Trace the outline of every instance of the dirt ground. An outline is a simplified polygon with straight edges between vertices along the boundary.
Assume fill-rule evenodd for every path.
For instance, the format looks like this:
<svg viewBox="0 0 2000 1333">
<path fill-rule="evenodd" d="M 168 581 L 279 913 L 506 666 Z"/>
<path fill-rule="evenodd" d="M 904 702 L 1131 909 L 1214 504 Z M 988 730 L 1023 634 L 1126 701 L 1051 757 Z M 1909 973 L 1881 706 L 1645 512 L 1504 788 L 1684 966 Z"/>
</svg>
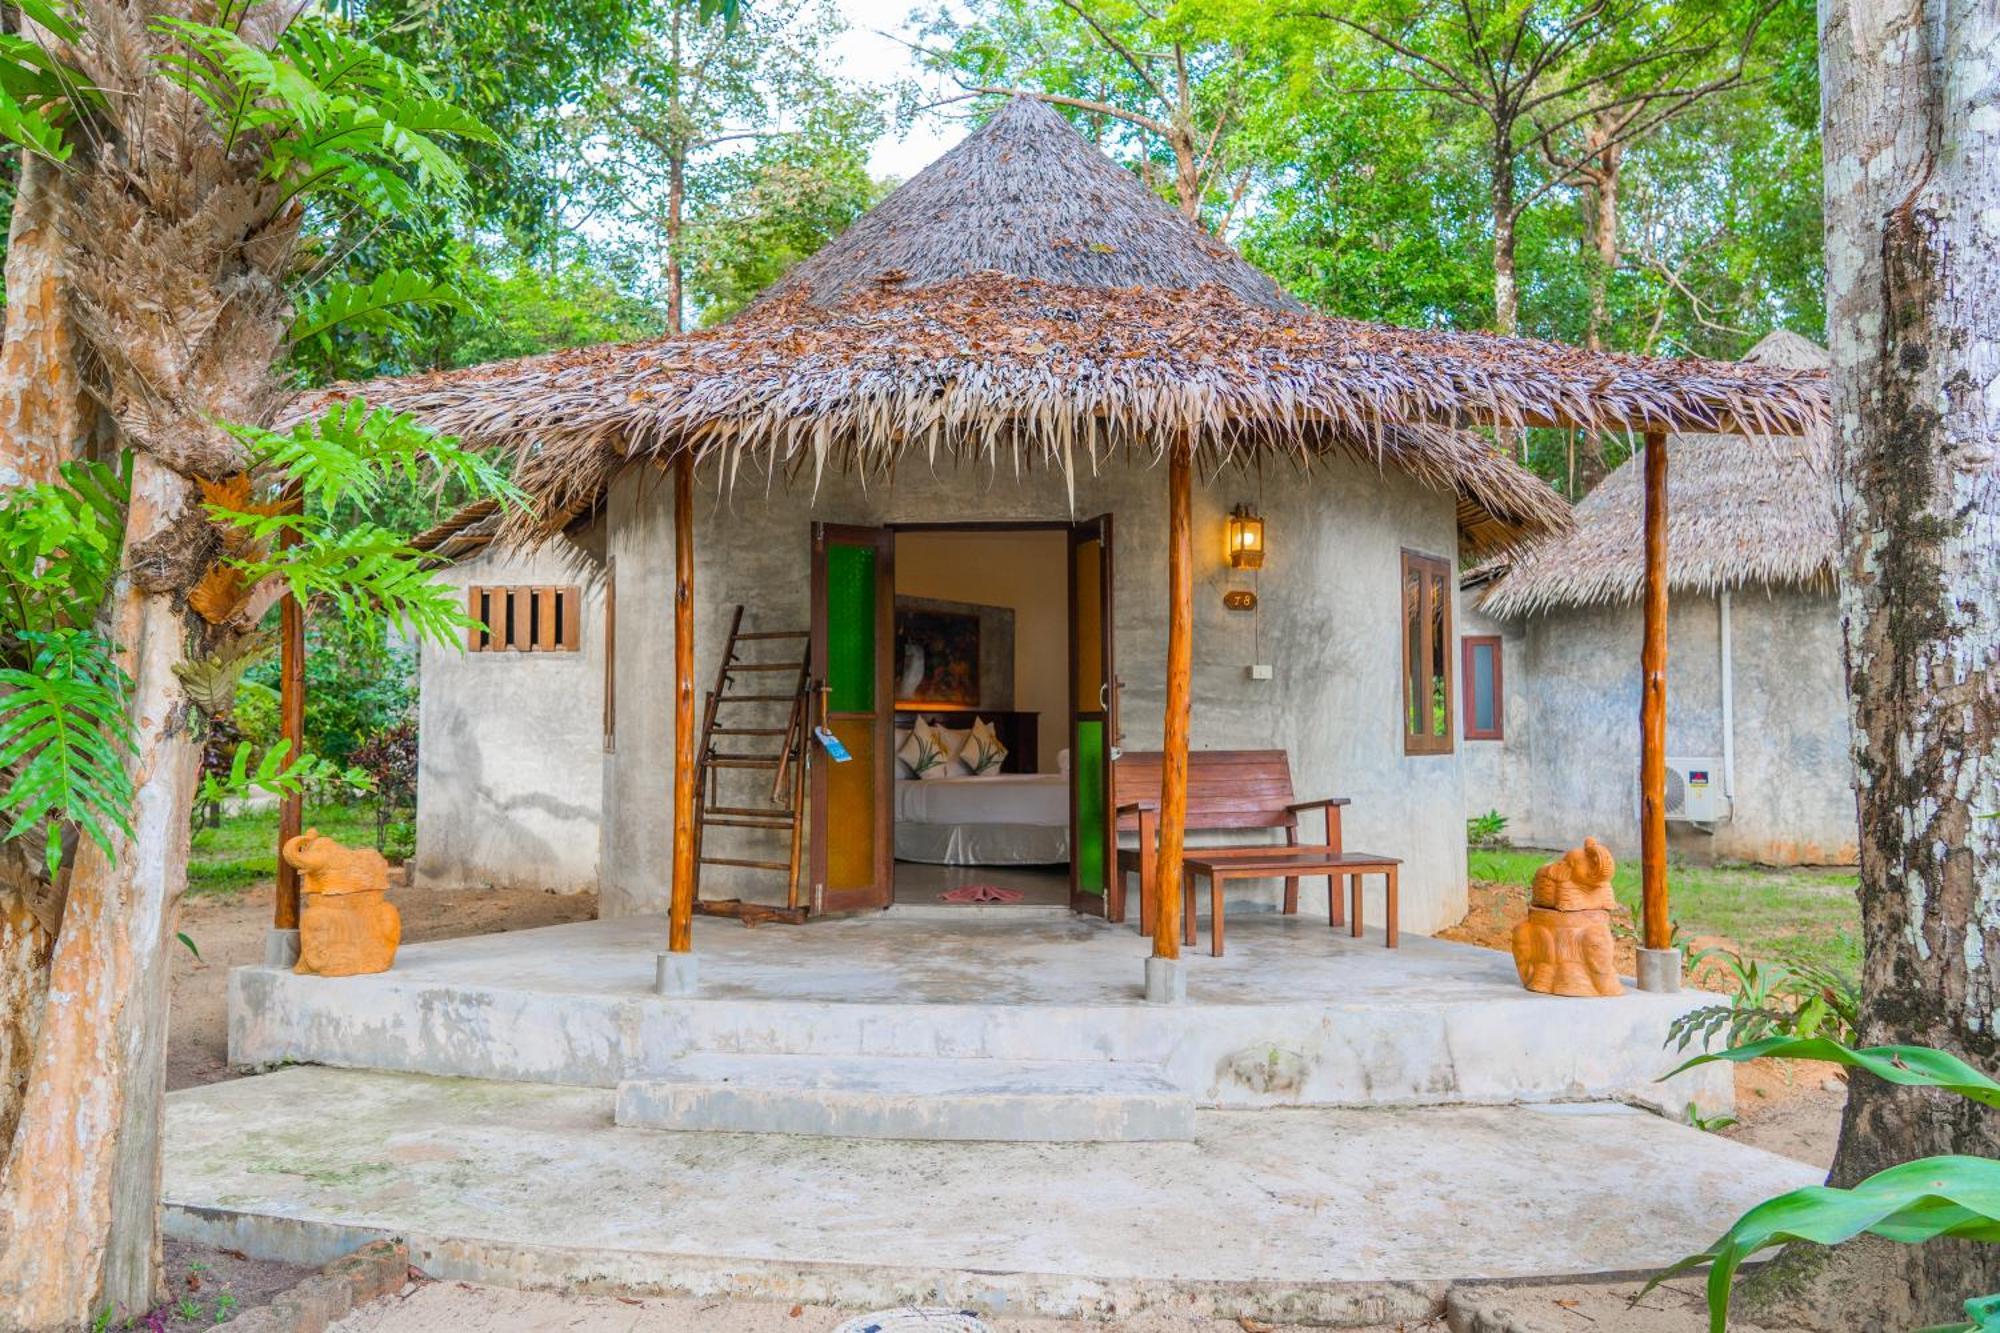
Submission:
<svg viewBox="0 0 2000 1333">
<path fill-rule="evenodd" d="M 339 1333 L 428 1333 L 439 1328 L 483 1333 L 828 1333 L 856 1312 L 764 1302 L 564 1295 L 480 1287 L 454 1282 L 423 1282 L 359 1310 L 332 1327 Z M 239 894 L 189 900 L 181 924 L 202 956 L 181 951 L 174 964 L 168 1079 L 172 1089 L 227 1079 L 226 982 L 228 968 L 259 959 L 271 917 L 272 887 L 265 883 Z M 1635 1302 L 1640 1282 L 1481 1289 L 1470 1297 L 1488 1311 L 1507 1310 L 1523 1333 L 1616 1329 L 1624 1333 L 1699 1333 L 1707 1327 L 1699 1282 L 1672 1283 Z M 1763 1062 L 1737 1070 L 1738 1123 L 1722 1132 L 1730 1138 L 1822 1166 L 1830 1163 L 1845 1098 L 1844 1083 L 1806 1067 Z M 594 917 L 595 897 L 519 890 L 393 891 L 409 942 L 538 927 Z M 163 1325 L 169 1329 L 207 1326 L 220 1289 L 237 1311 L 254 1308 L 306 1274 L 282 1265 L 254 1263 L 231 1253 L 176 1246 L 168 1263 L 177 1298 L 205 1301 L 202 1317 Z M 988 1319 L 992 1333 L 1066 1333 L 1113 1326 L 1123 1333 L 1304 1333 L 1293 1326 L 1151 1314 L 1107 1323 L 1040 1319 Z M 1520 887 L 1474 883 L 1469 915 L 1439 936 L 1501 950 L 1526 908 Z M 1361 1333 L 1437 1333 L 1446 1327 L 1442 1314 L 1430 1321 L 1382 1326 Z M 1628 921 L 1619 938 L 1620 968 L 1630 973 L 1632 942 Z M 183 1291 L 191 1274 L 203 1290 Z M 1761 1333 L 1735 1319 L 1731 1329 Z"/>
</svg>

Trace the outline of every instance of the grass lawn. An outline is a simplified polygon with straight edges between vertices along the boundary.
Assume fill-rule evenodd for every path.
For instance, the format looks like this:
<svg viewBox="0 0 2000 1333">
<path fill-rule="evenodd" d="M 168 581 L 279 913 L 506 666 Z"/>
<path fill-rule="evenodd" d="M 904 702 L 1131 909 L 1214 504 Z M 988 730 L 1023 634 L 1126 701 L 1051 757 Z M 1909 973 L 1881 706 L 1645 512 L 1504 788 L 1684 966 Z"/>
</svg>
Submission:
<svg viewBox="0 0 2000 1333">
<path fill-rule="evenodd" d="M 275 808 L 226 815 L 218 827 L 194 830 L 187 885 L 191 894 L 233 894 L 276 875 L 278 814 Z M 376 830 L 373 804 L 360 802 L 306 807 L 303 824 L 350 846 L 375 846 Z M 409 825 L 391 825 L 386 855 L 393 862 L 411 855 Z"/>
<path fill-rule="evenodd" d="M 1793 958 L 1827 965 L 1858 978 L 1861 955 L 1857 876 L 1852 870 L 1779 868 L 1739 865 L 1701 867 L 1674 861 L 1669 868 L 1670 913 L 1683 943 L 1704 936 L 1726 936 L 1746 955 L 1761 959 Z M 1471 850 L 1467 856 L 1470 878 L 1526 886 L 1537 868 L 1554 857 L 1550 852 L 1515 850 Z M 1613 891 L 1637 919 L 1640 905 L 1639 863 L 1634 859 L 1618 864 Z"/>
</svg>

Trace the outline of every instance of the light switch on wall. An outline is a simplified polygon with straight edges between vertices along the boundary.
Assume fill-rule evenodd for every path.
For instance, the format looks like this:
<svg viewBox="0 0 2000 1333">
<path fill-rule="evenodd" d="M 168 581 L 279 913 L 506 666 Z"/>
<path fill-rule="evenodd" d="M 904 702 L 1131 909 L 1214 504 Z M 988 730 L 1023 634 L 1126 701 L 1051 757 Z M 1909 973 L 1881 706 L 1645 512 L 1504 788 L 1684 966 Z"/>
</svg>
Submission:
<svg viewBox="0 0 2000 1333">
<path fill-rule="evenodd" d="M 1259 681 L 1268 681 L 1273 679 L 1274 672 L 1272 664 L 1251 664 L 1246 670 L 1249 679 Z"/>
</svg>

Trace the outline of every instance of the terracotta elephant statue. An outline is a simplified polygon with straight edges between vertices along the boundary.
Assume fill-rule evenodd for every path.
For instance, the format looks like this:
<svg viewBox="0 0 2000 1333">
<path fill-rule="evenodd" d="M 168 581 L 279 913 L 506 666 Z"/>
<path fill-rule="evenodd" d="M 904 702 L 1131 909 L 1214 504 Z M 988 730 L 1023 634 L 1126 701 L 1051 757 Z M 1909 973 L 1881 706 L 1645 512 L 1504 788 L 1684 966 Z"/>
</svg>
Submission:
<svg viewBox="0 0 2000 1333">
<path fill-rule="evenodd" d="M 388 866 L 381 854 L 370 848 L 349 848 L 310 829 L 286 842 L 280 850 L 286 861 L 299 871 L 301 895 L 300 954 L 295 973 L 333 977 L 380 973 L 391 968 L 401 937 L 400 913 L 386 898 Z"/>
<path fill-rule="evenodd" d="M 1537 871 L 1532 881 L 1529 916 L 1513 930 L 1512 949 L 1522 985 L 1533 992 L 1576 997 L 1616 996 L 1624 993 L 1617 971 L 1609 916 L 1616 903 L 1611 884 L 1615 862 L 1609 851 L 1592 837 Z"/>
</svg>

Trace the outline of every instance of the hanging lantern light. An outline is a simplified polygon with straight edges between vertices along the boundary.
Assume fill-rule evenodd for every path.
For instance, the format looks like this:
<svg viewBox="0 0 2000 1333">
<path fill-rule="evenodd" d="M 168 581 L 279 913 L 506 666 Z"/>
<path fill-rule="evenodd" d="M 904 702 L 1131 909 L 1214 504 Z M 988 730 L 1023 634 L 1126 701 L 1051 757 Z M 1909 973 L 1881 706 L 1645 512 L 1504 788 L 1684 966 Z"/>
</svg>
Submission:
<svg viewBox="0 0 2000 1333">
<path fill-rule="evenodd" d="M 1265 527 L 1263 518 L 1252 511 L 1247 504 L 1238 504 L 1228 517 L 1226 524 L 1227 552 L 1230 565 L 1238 569 L 1260 569 L 1265 557 Z"/>
</svg>

